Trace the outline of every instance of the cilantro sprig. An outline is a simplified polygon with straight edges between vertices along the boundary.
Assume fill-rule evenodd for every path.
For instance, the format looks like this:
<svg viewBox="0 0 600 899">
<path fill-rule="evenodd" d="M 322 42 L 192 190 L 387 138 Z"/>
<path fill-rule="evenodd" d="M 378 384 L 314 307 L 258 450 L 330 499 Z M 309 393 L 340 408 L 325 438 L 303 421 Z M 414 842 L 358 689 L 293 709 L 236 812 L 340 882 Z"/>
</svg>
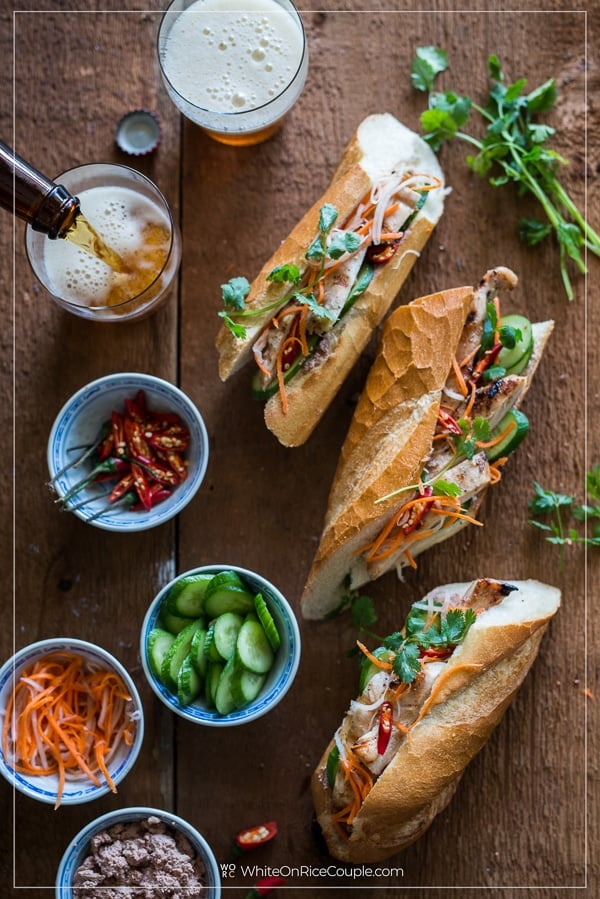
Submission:
<svg viewBox="0 0 600 899">
<path fill-rule="evenodd" d="M 407 618 L 404 631 L 392 634 L 383 641 L 383 646 L 393 653 L 392 668 L 395 674 L 405 683 L 412 683 L 421 670 L 421 656 L 424 651 L 431 649 L 439 651 L 453 648 L 463 642 L 470 628 L 476 619 L 473 609 L 449 609 L 444 613 L 440 611 L 435 616 L 433 621 L 429 622 L 430 616 L 428 610 L 412 606 Z"/>
<path fill-rule="evenodd" d="M 336 617 L 341 614 L 344 610 L 349 609 L 351 614 L 352 624 L 359 632 L 366 633 L 370 633 L 369 628 L 377 622 L 378 618 L 372 598 L 347 588 L 339 604 L 325 616 L 325 619 L 331 619 Z"/>
<path fill-rule="evenodd" d="M 221 286 L 224 309 L 218 313 L 234 336 L 242 339 L 246 337 L 246 329 L 240 320 L 245 318 L 259 316 L 283 307 L 291 300 L 308 305 L 320 323 L 326 326 L 335 322 L 337 316 L 319 304 L 310 287 L 301 287 L 302 275 L 298 266 L 292 263 L 285 263 L 274 268 L 267 276 L 266 280 L 272 283 L 289 284 L 291 289 L 272 304 L 255 309 L 248 309 L 245 302 L 251 286 L 245 277 L 236 277 Z M 317 234 L 304 256 L 310 264 L 318 269 L 317 280 L 321 277 L 328 259 L 337 260 L 346 253 L 353 254 L 361 245 L 361 236 L 353 232 L 340 231 L 332 235 L 332 230 L 338 218 L 338 210 L 331 204 L 326 204 L 320 209 Z M 372 269 L 368 271 L 370 281 Z M 366 289 L 368 281 L 360 291 Z"/>
<path fill-rule="evenodd" d="M 547 533 L 546 540 L 550 543 L 561 547 L 561 566 L 564 565 L 564 547 L 579 544 L 600 546 L 600 466 L 595 464 L 586 476 L 586 503 L 577 503 L 575 496 L 558 493 L 544 488 L 538 482 L 534 482 L 534 495 L 527 506 L 534 517 L 529 520 L 531 524 Z M 567 523 L 566 516 L 584 525 L 584 534 L 571 522 Z"/>
<path fill-rule="evenodd" d="M 527 245 L 534 246 L 554 232 L 559 246 L 560 272 L 568 299 L 572 301 L 574 295 L 567 264 L 570 258 L 581 274 L 587 272 L 583 254 L 585 248 L 600 256 L 600 237 L 585 220 L 557 177 L 559 167 L 569 162 L 546 144 L 556 131 L 551 126 L 535 121 L 538 114 L 550 111 L 556 102 L 557 91 L 554 79 L 549 79 L 529 92 L 525 93 L 526 81 L 522 78 L 510 84 L 506 82 L 498 57 L 494 54 L 488 58 L 488 71 L 492 84 L 486 104 L 482 107 L 467 96 L 461 96 L 451 90 L 440 92 L 434 90 L 435 78 L 449 67 L 447 53 L 435 47 L 417 47 L 411 70 L 411 80 L 415 88 L 428 94 L 428 108 L 420 115 L 424 138 L 437 153 L 446 140 L 457 138 L 470 144 L 477 152 L 467 157 L 467 163 L 478 175 L 489 178 L 490 185 L 497 187 L 510 183 L 516 184 L 520 194 L 531 194 L 539 201 L 546 220 L 522 218 L 519 223 L 519 236 Z M 473 110 L 479 114 L 487 128 L 481 141 L 463 130 Z"/>
</svg>

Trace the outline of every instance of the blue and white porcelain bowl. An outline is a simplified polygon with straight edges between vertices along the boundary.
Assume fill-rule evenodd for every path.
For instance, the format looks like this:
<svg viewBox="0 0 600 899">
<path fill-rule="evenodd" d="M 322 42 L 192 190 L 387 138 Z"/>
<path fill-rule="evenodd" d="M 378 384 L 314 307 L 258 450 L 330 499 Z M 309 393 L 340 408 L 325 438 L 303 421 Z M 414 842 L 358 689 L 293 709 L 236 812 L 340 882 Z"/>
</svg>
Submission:
<svg viewBox="0 0 600 899">
<path fill-rule="evenodd" d="M 127 824 L 146 820 L 151 817 L 158 818 L 171 829 L 182 834 L 189 842 L 203 864 L 205 881 L 202 895 L 210 899 L 218 899 L 221 895 L 221 885 L 219 868 L 211 848 L 203 835 L 181 817 L 166 811 L 150 807 L 130 807 L 110 812 L 94 820 L 81 830 L 70 843 L 64 853 L 58 868 L 55 887 L 55 899 L 73 899 L 73 879 L 76 872 L 90 852 L 90 844 L 93 837 L 111 827 L 118 824 Z"/>
<path fill-rule="evenodd" d="M 164 586 L 150 605 L 141 628 L 140 653 L 144 672 L 152 689 L 163 703 L 175 713 L 188 720 L 199 724 L 216 727 L 227 727 L 251 722 L 271 712 L 284 697 L 292 685 L 299 666 L 301 651 L 301 640 L 298 624 L 293 610 L 281 592 L 273 584 L 257 573 L 234 565 L 220 564 L 196 568 L 184 572 Z M 217 574 L 224 571 L 235 571 L 252 592 L 262 594 L 276 626 L 281 641 L 265 683 L 255 700 L 228 714 L 222 715 L 206 703 L 203 694 L 189 705 L 183 705 L 178 698 L 156 675 L 149 661 L 148 648 L 148 637 L 153 628 L 160 626 L 160 614 L 163 603 L 173 586 L 180 578 L 200 574 Z"/>
<path fill-rule="evenodd" d="M 130 716 L 135 722 L 133 742 L 129 745 L 122 741 L 112 756 L 107 758 L 107 768 L 116 787 L 132 769 L 141 748 L 144 732 L 144 721 L 142 704 L 135 684 L 125 667 L 113 656 L 101 647 L 86 641 L 64 637 L 57 637 L 36 642 L 21 649 L 0 667 L 0 732 L 2 732 L 10 698 L 23 671 L 39 660 L 56 652 L 68 652 L 82 656 L 86 664 L 115 672 L 119 676 L 131 698 Z M 40 775 L 27 774 L 16 771 L 12 761 L 0 744 L 0 772 L 18 791 L 38 801 L 55 805 L 59 782 L 58 774 Z M 82 804 L 110 793 L 110 788 L 103 777 L 98 775 L 101 785 L 97 786 L 83 773 L 75 778 L 66 778 L 60 806 Z"/>
<path fill-rule="evenodd" d="M 73 486 L 84 478 L 93 468 L 90 460 L 59 473 L 82 452 L 74 448 L 93 444 L 97 439 L 102 424 L 110 419 L 112 411 L 122 411 L 125 398 L 132 399 L 140 389 L 145 392 L 148 407 L 151 411 L 176 413 L 190 430 L 190 446 L 185 452 L 188 473 L 186 479 L 173 490 L 172 496 L 148 510 L 134 511 L 116 506 L 110 508 L 106 498 L 109 491 L 106 483 L 91 485 L 78 493 L 68 505 L 79 518 L 99 528 L 118 533 L 128 533 L 146 530 L 157 526 L 171 519 L 184 509 L 196 494 L 203 480 L 208 463 L 209 449 L 207 431 L 200 412 L 192 402 L 179 388 L 160 378 L 144 373 L 117 373 L 100 378 L 84 386 L 67 401 L 56 417 L 50 433 L 47 451 L 47 459 L 51 482 L 58 497 L 64 497 Z"/>
</svg>

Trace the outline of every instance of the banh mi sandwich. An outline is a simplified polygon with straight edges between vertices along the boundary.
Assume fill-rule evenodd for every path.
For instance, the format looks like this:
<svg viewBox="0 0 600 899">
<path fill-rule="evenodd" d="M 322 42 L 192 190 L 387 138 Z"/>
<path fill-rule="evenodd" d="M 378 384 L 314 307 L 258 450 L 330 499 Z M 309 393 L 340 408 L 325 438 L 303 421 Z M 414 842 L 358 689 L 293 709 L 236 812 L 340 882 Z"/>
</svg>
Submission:
<svg viewBox="0 0 600 899">
<path fill-rule="evenodd" d="M 301 607 L 305 618 L 322 618 L 343 607 L 356 589 L 394 568 L 400 577 L 405 566 L 416 567 L 416 556 L 470 524 L 480 525 L 477 515 L 487 488 L 500 480 L 503 464 L 528 433 L 528 420 L 520 408 L 553 327 L 553 321 L 532 324 L 523 314 L 502 314 L 498 289 L 514 289 L 518 278 L 507 268 L 488 270 L 477 288 L 462 287 L 423 297 L 393 311 L 383 327 L 381 344 L 356 408 L 341 453 L 330 492 L 322 535 L 303 592 Z"/>
<path fill-rule="evenodd" d="M 535 660 L 546 625 L 560 605 L 560 590 L 533 580 L 507 582 L 481 578 L 470 584 L 450 584 L 433 590 L 411 608 L 402 631 L 391 635 L 371 652 L 360 643 L 363 653 L 358 697 L 350 706 L 314 773 L 311 784 L 316 815 L 331 855 L 346 862 L 369 863 L 386 859 L 418 839 L 453 796 L 464 770 L 492 733 Z"/>
<path fill-rule="evenodd" d="M 265 401 L 264 415 L 267 426 L 285 446 L 298 446 L 307 440 L 392 303 L 442 213 L 444 201 L 444 178 L 435 155 L 421 138 L 387 113 L 367 116 L 345 150 L 329 188 L 300 221 L 251 284 L 243 277 L 235 277 L 222 287 L 225 308 L 220 314 L 224 321 L 217 336 L 220 376 L 223 381 L 252 359 L 255 369 L 253 392 L 256 398 Z"/>
</svg>

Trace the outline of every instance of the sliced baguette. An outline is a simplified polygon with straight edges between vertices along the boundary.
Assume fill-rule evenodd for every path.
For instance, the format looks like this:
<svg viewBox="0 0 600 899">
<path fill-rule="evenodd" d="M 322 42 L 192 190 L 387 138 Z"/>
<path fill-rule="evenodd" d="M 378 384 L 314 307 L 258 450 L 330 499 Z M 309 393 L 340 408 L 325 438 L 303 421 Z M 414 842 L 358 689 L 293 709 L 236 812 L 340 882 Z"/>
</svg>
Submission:
<svg viewBox="0 0 600 899">
<path fill-rule="evenodd" d="M 442 393 L 473 296 L 472 287 L 462 287 L 423 297 L 394 311 L 384 326 L 380 350 L 370 372 L 344 443 L 329 498 L 323 533 L 302 597 L 302 612 L 305 618 L 321 618 L 338 605 L 344 589 L 344 580 L 351 570 L 362 565 L 355 552 L 375 537 L 386 518 L 397 505 L 397 498 L 375 503 L 400 485 L 416 483 L 430 449 Z"/>
<path fill-rule="evenodd" d="M 378 354 L 369 374 L 344 442 L 330 492 L 321 539 L 306 582 L 301 601 L 302 615 L 310 619 L 322 618 L 338 607 L 346 590 L 355 590 L 395 568 L 399 574 L 408 563 L 403 547 L 368 566 L 360 551 L 374 540 L 401 502 L 397 494 L 385 500 L 388 495 L 418 482 L 430 451 L 440 403 L 462 330 L 470 328 L 474 293 L 471 288 L 462 287 L 421 298 L 395 310 L 386 321 Z M 553 321 L 533 323 L 534 351 L 523 373 L 511 380 L 518 383 L 513 408 L 521 406 L 554 326 Z M 474 496 L 470 514 L 475 517 L 491 480 L 490 468 L 482 452 L 473 459 L 470 481 L 476 480 L 476 490 L 469 490 L 461 483 L 464 496 Z M 451 537 L 467 526 L 468 520 L 458 519 L 451 524 L 412 544 L 410 555 L 414 558 L 438 543 Z M 446 480 L 453 481 L 450 472 Z"/>
<path fill-rule="evenodd" d="M 449 673 L 439 688 L 434 687 L 424 715 L 414 726 L 365 799 L 346 839 L 332 819 L 334 810 L 326 773 L 326 763 L 334 742 L 330 743 L 314 773 L 311 785 L 316 814 L 331 855 L 346 862 L 369 863 L 383 860 L 397 853 L 419 838 L 452 797 L 466 767 L 489 738 L 535 660 L 544 631 L 560 604 L 560 590 L 533 580 L 509 582 L 515 588 L 502 602 L 480 614 L 461 645 L 456 649 L 447 664 Z M 469 583 L 447 585 L 434 591 L 437 599 L 466 592 Z"/>
<path fill-rule="evenodd" d="M 444 198 L 443 175 L 435 155 L 421 138 L 388 113 L 370 115 L 359 126 L 355 135 L 346 148 L 328 189 L 303 217 L 253 281 L 246 301 L 247 309 L 258 309 L 268 306 L 285 295 L 290 285 L 267 282 L 267 275 L 278 266 L 288 262 L 304 268 L 306 251 L 318 231 L 319 211 L 327 202 L 337 208 L 340 222 L 350 214 L 358 202 L 379 180 L 392 172 L 399 165 L 430 174 L 439 180 L 442 186 L 431 191 L 423 208 L 417 215 L 406 234 L 396 255 L 387 264 L 379 266 L 369 287 L 352 308 L 330 331 L 327 340 L 328 352 L 316 354 L 292 379 L 286 389 L 288 409 L 284 413 L 278 393 L 265 403 L 265 423 L 285 446 L 298 446 L 307 440 L 365 347 L 373 331 L 385 316 L 443 211 Z M 251 360 L 253 344 L 273 313 L 266 312 L 253 318 L 244 338 L 235 338 L 226 326 L 222 326 L 216 338 L 220 379 L 225 380 Z"/>
</svg>

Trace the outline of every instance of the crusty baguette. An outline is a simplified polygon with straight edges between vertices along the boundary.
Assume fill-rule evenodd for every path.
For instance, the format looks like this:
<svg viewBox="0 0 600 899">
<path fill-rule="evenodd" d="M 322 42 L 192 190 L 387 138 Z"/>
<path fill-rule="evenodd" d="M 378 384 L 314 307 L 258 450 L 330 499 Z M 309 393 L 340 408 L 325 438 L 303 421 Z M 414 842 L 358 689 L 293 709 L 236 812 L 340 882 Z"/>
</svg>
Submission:
<svg viewBox="0 0 600 899">
<path fill-rule="evenodd" d="M 401 548 L 380 561 L 367 564 L 360 550 L 372 542 L 399 506 L 398 494 L 382 500 L 399 489 L 417 483 L 429 456 L 440 403 L 463 327 L 470 327 L 474 292 L 472 288 L 462 287 L 421 298 L 395 310 L 384 325 L 380 347 L 359 400 L 342 449 L 330 491 L 321 539 L 308 575 L 301 601 L 302 615 L 310 619 L 322 618 L 337 607 L 348 588 L 355 590 L 393 568 L 399 571 L 408 563 Z M 553 328 L 553 321 L 533 323 L 534 350 L 527 366 L 517 379 L 518 386 L 513 399 L 513 407 L 518 409 L 523 400 Z M 463 465 L 464 475 L 477 484 L 469 514 L 475 516 L 491 479 L 490 469 L 484 454 L 480 453 Z M 442 540 L 450 538 L 469 523 L 460 517 L 443 529 L 410 545 L 413 559 Z M 452 482 L 453 474 L 451 470 L 444 478 Z"/>
<path fill-rule="evenodd" d="M 327 782 L 326 763 L 334 742 L 330 743 L 314 773 L 311 786 L 316 813 L 331 855 L 341 860 L 354 863 L 370 863 L 389 858 L 419 838 L 450 800 L 467 765 L 480 750 L 498 723 L 533 663 L 548 622 L 560 605 L 559 589 L 531 580 L 509 582 L 517 589 L 497 605 L 481 613 L 447 663 L 450 674 L 444 677 L 441 688 L 434 687 L 424 715 L 414 726 L 363 802 L 346 839 L 332 820 L 332 794 Z M 434 591 L 438 598 L 465 593 L 469 584 L 450 584 Z"/>
<path fill-rule="evenodd" d="M 396 254 L 389 262 L 379 267 L 369 287 L 352 308 L 329 332 L 330 352 L 316 357 L 297 373 L 286 388 L 287 411 L 283 412 L 280 395 L 276 394 L 265 403 L 265 419 L 267 426 L 285 446 L 296 446 L 305 442 L 331 402 L 377 326 L 385 316 L 442 213 L 444 196 L 443 175 L 435 155 L 421 138 L 387 113 L 368 116 L 360 125 L 344 152 L 329 188 L 302 218 L 252 282 L 246 304 L 248 309 L 261 309 L 285 295 L 288 286 L 267 281 L 267 275 L 280 264 L 291 263 L 303 268 L 307 249 L 317 232 L 320 209 L 326 204 L 335 205 L 341 222 L 352 212 L 358 202 L 379 180 L 392 172 L 398 164 L 432 175 L 443 185 L 432 192 L 405 235 Z M 219 352 L 219 375 L 224 381 L 251 359 L 253 345 L 273 312 L 253 317 L 244 338 L 235 338 L 226 326 L 221 326 L 215 344 Z"/>
<path fill-rule="evenodd" d="M 356 562 L 355 551 L 373 539 L 384 520 L 398 504 L 394 499 L 375 504 L 376 500 L 403 484 L 415 483 L 430 450 L 442 392 L 473 296 L 472 287 L 462 287 L 424 297 L 396 310 L 386 322 L 379 351 L 354 414 L 333 481 L 321 540 L 302 596 L 302 612 L 305 618 L 321 618 L 338 605 L 346 576 Z M 368 434 L 369 448 L 362 446 Z"/>
</svg>

